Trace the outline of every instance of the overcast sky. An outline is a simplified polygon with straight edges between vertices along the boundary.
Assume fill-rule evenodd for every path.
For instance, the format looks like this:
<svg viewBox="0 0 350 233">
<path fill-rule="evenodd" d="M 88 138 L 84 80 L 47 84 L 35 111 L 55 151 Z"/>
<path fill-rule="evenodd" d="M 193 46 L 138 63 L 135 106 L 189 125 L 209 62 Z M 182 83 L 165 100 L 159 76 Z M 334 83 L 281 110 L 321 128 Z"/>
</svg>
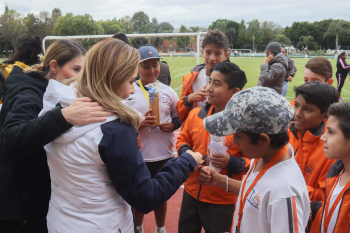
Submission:
<svg viewBox="0 0 350 233">
<path fill-rule="evenodd" d="M 98 1 L 88 0 L 57 0 L 53 1 L 33 0 L 18 0 L 14 1 L 4 0 L 0 0 L 0 6 L 3 10 L 6 3 L 10 9 L 14 9 L 23 15 L 32 12 L 37 13 L 42 10 L 51 10 L 56 7 L 60 8 L 63 14 L 70 12 L 74 14 L 90 14 L 96 20 L 101 20 L 111 19 L 115 17 L 118 19 L 126 15 L 132 16 L 136 11 L 143 11 L 151 18 L 156 17 L 159 22 L 170 22 L 175 28 L 179 28 L 183 23 L 186 27 L 195 26 L 208 26 L 217 19 L 228 19 L 240 22 L 243 18 L 246 22 L 256 18 L 260 21 L 273 21 L 283 26 L 291 26 L 294 21 L 307 21 L 311 22 L 329 18 L 350 20 L 350 0 L 339 0 L 335 1 L 327 0 L 283 0 L 279 1 L 273 0 L 178 0 L 171 1 L 153 0 L 102 0 Z"/>
</svg>

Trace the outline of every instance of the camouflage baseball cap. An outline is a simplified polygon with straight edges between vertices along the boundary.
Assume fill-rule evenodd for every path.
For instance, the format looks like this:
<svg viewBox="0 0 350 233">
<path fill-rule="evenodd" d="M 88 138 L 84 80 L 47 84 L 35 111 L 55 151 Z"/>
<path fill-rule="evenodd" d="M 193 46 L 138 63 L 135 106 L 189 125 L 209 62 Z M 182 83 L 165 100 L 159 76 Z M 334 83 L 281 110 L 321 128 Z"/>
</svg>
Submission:
<svg viewBox="0 0 350 233">
<path fill-rule="evenodd" d="M 237 132 L 244 131 L 252 133 L 263 133 L 271 135 L 282 133 L 287 131 L 290 120 L 294 117 L 294 111 L 289 102 L 274 90 L 266 87 L 257 87 L 249 88 L 235 94 L 228 103 L 223 111 L 205 118 L 203 122 L 205 128 L 210 134 L 218 136 L 224 136 L 233 134 Z"/>
</svg>

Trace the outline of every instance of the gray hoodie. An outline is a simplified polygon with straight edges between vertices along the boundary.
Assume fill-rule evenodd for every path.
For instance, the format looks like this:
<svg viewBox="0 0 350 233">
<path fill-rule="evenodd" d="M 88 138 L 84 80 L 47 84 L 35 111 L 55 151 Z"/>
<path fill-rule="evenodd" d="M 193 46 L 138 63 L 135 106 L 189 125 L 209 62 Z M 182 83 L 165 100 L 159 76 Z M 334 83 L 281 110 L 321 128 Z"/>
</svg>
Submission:
<svg viewBox="0 0 350 233">
<path fill-rule="evenodd" d="M 286 70 L 288 67 L 288 60 L 287 58 L 283 53 L 279 53 L 271 60 L 269 64 L 265 63 L 261 64 L 261 72 L 259 77 L 258 86 L 262 86 L 271 88 L 273 89 L 280 94 L 282 93 L 282 88 L 284 81 L 284 79 L 286 74 Z"/>
</svg>

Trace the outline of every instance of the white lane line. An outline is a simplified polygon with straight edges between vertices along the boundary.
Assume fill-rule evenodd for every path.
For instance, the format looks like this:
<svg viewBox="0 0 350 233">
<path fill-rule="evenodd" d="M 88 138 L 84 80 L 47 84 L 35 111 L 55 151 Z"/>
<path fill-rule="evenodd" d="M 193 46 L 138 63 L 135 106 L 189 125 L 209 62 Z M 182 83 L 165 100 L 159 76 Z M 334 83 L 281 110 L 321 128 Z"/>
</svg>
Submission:
<svg viewBox="0 0 350 233">
<path fill-rule="evenodd" d="M 173 71 L 171 71 L 171 73 L 179 71 L 190 68 L 193 68 L 195 66 L 192 66 L 188 67 L 181 69 Z"/>
</svg>

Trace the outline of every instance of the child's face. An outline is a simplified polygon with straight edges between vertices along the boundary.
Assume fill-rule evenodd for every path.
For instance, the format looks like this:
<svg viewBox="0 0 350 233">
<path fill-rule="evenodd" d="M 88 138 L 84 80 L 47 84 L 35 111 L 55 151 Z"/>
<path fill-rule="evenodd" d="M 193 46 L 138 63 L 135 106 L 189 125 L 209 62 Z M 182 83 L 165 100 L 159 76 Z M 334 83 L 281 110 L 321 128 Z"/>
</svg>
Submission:
<svg viewBox="0 0 350 233">
<path fill-rule="evenodd" d="M 295 126 L 297 130 L 305 131 L 308 130 L 313 133 L 320 125 L 322 121 L 326 121 L 327 119 L 327 112 L 321 114 L 321 111 L 316 105 L 309 103 L 306 102 L 302 95 L 298 95 L 295 100 L 295 103 L 293 107 L 294 108 Z"/>
<path fill-rule="evenodd" d="M 327 84 L 331 85 L 333 84 L 333 80 L 332 78 L 327 81 L 326 81 L 325 77 L 320 74 L 313 72 L 310 69 L 306 68 L 305 67 L 304 74 L 304 83 L 306 83 L 310 82 L 315 81 L 323 83 L 329 83 Z"/>
<path fill-rule="evenodd" d="M 233 140 L 234 144 L 238 146 L 241 152 L 251 159 L 254 158 L 258 158 L 262 157 L 261 151 L 264 150 L 263 146 L 259 145 L 261 144 L 255 145 L 253 145 L 250 141 L 250 140 L 246 134 L 242 132 L 238 132 L 233 135 Z"/>
<path fill-rule="evenodd" d="M 328 120 L 326 134 L 322 135 L 321 140 L 325 143 L 323 144 L 325 155 L 328 159 L 339 159 L 346 158 L 349 156 L 350 148 L 350 139 L 345 138 L 343 133 L 339 127 L 339 122 L 337 118 L 333 116 L 330 116 Z"/>
<path fill-rule="evenodd" d="M 138 70 L 137 66 L 135 70 L 135 71 L 131 77 L 120 87 L 118 91 L 115 92 L 120 98 L 125 99 L 129 98 L 130 94 L 134 94 L 135 92 L 134 86 L 133 83 L 135 80 L 137 76 Z"/>
<path fill-rule="evenodd" d="M 207 87 L 208 103 L 215 106 L 221 107 L 225 107 L 227 103 L 231 98 L 235 92 L 239 91 L 239 89 L 238 88 L 234 88 L 230 90 L 228 84 L 225 80 L 225 75 L 224 75 L 218 71 L 213 71 L 209 79 L 209 83 Z"/>
<path fill-rule="evenodd" d="M 160 63 L 158 59 L 150 59 L 139 63 L 139 71 L 140 79 L 148 83 L 151 83 L 156 81 L 158 77 L 160 70 Z"/>
<path fill-rule="evenodd" d="M 203 56 L 207 71 L 214 67 L 215 64 L 226 60 L 229 54 L 229 51 L 225 52 L 224 48 L 221 48 L 214 44 L 207 44 L 201 51 Z"/>
</svg>

